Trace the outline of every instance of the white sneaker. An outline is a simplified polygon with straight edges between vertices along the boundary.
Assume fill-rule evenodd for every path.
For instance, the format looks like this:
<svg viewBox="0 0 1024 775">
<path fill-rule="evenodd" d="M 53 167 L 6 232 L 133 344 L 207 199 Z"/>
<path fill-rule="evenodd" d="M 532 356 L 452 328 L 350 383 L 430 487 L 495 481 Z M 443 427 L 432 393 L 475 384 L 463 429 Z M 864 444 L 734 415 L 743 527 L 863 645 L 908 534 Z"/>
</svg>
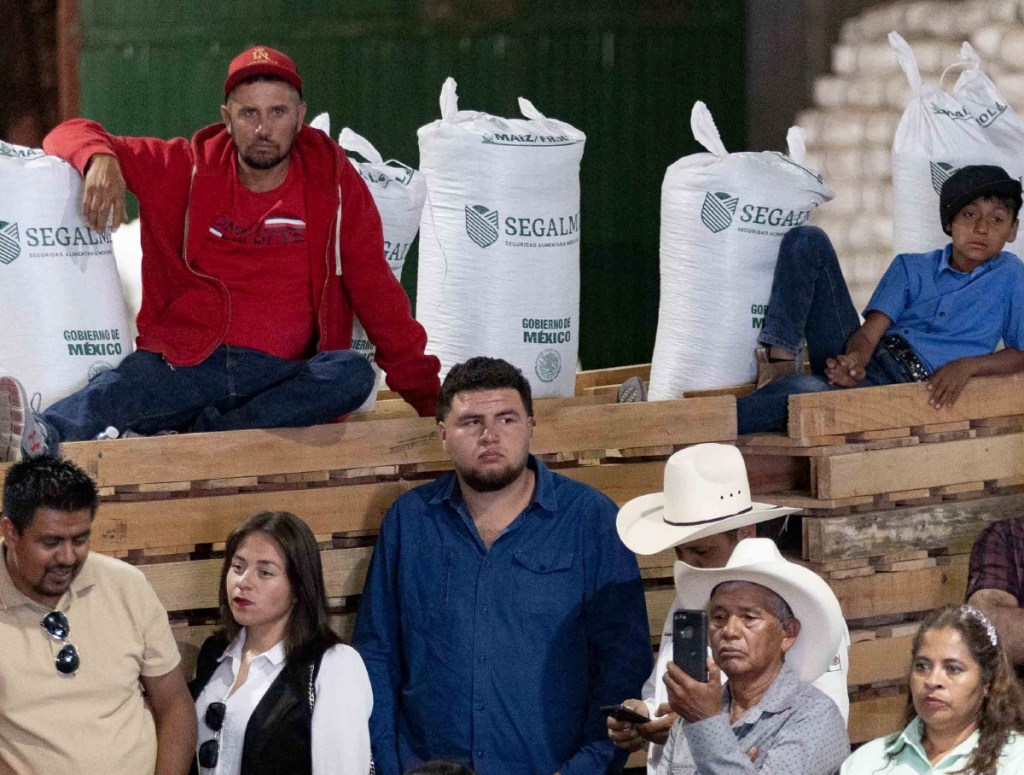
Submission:
<svg viewBox="0 0 1024 775">
<path fill-rule="evenodd" d="M 38 393 L 33 396 L 34 407 L 27 399 L 24 388 L 18 380 L 12 377 L 0 377 L 0 461 L 9 462 L 46 455 L 50 453 L 45 426 L 37 421 L 34 415 L 38 412 L 41 397 Z"/>
</svg>

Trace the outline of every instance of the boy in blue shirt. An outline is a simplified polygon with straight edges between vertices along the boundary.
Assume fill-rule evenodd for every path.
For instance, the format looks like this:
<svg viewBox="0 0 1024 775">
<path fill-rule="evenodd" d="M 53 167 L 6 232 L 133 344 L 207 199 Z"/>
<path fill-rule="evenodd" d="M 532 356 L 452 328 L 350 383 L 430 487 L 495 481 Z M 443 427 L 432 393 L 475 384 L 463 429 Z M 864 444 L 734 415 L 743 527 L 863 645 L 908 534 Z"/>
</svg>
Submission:
<svg viewBox="0 0 1024 775">
<path fill-rule="evenodd" d="M 807 226 L 794 228 L 783 238 L 768 308 L 759 341 L 767 348 L 767 375 L 760 375 L 758 390 L 737 400 L 739 434 L 786 429 L 788 395 L 857 386 L 927 381 L 930 404 L 937 409 L 954 403 L 968 381 L 974 376 L 1016 373 L 1024 369 L 1024 262 L 1002 248 L 1016 238 L 1022 185 L 997 166 L 974 165 L 961 168 L 944 183 L 940 195 L 940 215 L 944 231 L 952 238 L 945 248 L 922 254 L 901 254 L 892 262 L 869 301 L 862 325 L 855 311 L 834 250 L 823 230 Z M 796 374 L 795 362 L 806 339 L 812 374 Z M 1001 339 L 1006 348 L 994 352 Z"/>
</svg>

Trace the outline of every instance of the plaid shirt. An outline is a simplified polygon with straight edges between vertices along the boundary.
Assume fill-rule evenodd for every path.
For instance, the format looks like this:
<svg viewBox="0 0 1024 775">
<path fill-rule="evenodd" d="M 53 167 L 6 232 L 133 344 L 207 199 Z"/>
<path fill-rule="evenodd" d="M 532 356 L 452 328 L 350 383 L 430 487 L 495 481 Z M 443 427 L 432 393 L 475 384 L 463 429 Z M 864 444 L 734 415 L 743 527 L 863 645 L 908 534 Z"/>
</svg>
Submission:
<svg viewBox="0 0 1024 775">
<path fill-rule="evenodd" d="M 1024 515 L 992 523 L 980 533 L 972 550 L 966 596 L 967 600 L 976 592 L 983 589 L 993 589 L 1007 592 L 1017 600 L 1019 605 L 1024 606 Z"/>
</svg>

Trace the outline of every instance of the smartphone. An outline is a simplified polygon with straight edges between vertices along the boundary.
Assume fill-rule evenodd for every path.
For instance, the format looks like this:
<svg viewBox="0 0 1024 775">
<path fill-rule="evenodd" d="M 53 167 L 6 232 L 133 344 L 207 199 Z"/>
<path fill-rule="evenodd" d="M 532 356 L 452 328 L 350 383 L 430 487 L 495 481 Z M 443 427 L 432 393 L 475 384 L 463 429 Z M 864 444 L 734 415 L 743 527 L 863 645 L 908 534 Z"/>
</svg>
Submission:
<svg viewBox="0 0 1024 775">
<path fill-rule="evenodd" d="M 680 609 L 675 612 L 673 618 L 673 662 L 693 679 L 705 683 L 709 680 L 706 660 L 708 645 L 708 623 L 707 612 L 703 610 L 694 610 Z"/>
<path fill-rule="evenodd" d="M 600 709 L 604 715 L 612 717 L 619 721 L 637 724 L 647 724 L 651 719 L 621 704 L 601 706 Z"/>
</svg>

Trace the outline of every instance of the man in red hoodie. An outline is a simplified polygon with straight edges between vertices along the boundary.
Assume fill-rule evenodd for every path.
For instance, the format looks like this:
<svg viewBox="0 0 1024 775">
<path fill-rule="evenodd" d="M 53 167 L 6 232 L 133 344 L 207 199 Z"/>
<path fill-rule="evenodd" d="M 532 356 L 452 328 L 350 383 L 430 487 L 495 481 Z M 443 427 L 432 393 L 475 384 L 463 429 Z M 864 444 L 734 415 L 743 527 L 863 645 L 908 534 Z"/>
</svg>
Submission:
<svg viewBox="0 0 1024 775">
<path fill-rule="evenodd" d="M 190 141 L 112 136 L 95 122 L 77 118 L 59 125 L 44 141 L 44 150 L 68 161 L 84 175 L 83 217 L 93 230 L 116 228 L 125 218 L 125 190 L 138 197 L 141 218 L 143 302 L 137 320 L 137 349 L 116 368 L 98 375 L 83 389 L 40 412 L 30 410 L 24 388 L 12 377 L 0 377 L 0 460 L 6 433 L 9 459 L 55 452 L 59 442 L 89 439 L 112 429 L 148 435 L 166 431 L 203 431 L 302 426 L 329 421 L 361 406 L 375 380 L 369 362 L 350 350 L 354 313 L 376 345 L 376 361 L 387 373 L 387 383 L 423 416 L 433 416 L 439 387 L 439 360 L 425 354 L 426 332 L 411 316 L 409 301 L 385 262 L 380 216 L 368 190 L 339 147 L 324 134 L 305 125 L 301 78 L 291 58 L 261 45 L 240 54 L 229 64 L 221 123 L 201 129 Z"/>
</svg>

